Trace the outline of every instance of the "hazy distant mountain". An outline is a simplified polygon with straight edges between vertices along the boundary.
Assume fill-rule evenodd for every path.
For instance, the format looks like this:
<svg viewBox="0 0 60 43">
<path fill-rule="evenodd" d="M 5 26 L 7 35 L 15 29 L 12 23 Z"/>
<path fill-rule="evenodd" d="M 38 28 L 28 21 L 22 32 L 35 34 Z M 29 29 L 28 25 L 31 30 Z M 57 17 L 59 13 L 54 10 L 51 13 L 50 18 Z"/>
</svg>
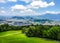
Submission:
<svg viewBox="0 0 60 43">
<path fill-rule="evenodd" d="M 40 16 L 15 16 L 11 18 L 14 19 L 20 19 L 27 20 L 35 22 L 38 22 L 45 23 L 46 21 L 51 22 L 54 20 L 44 19 L 40 18 Z"/>
<path fill-rule="evenodd" d="M 12 19 L 22 19 L 31 20 L 35 17 L 33 16 L 34 17 L 31 16 L 13 16 Z"/>
<path fill-rule="evenodd" d="M 44 14 L 46 15 L 42 15 L 38 16 L 38 18 L 45 19 L 56 20 L 60 20 L 60 14 Z"/>
<path fill-rule="evenodd" d="M 44 14 L 44 15 L 32 16 L 10 16 L 12 17 L 5 16 L 0 16 L 0 19 L 7 19 L 5 18 L 9 19 L 11 18 L 12 19 L 21 19 L 32 20 L 43 19 L 55 20 L 60 20 L 60 14 Z"/>
<path fill-rule="evenodd" d="M 24 19 L 24 17 L 19 16 L 16 16 L 12 17 L 12 19 Z"/>
<path fill-rule="evenodd" d="M 43 14 L 45 15 L 33 16 L 15 16 L 11 18 L 16 19 L 32 19 L 30 20 L 37 19 L 44 19 L 55 20 L 60 20 L 60 14 Z"/>
<path fill-rule="evenodd" d="M 8 17 L 4 16 L 6 17 L 2 16 L 0 17 L 0 21 L 13 19 L 17 19 L 22 20 L 20 19 L 24 20 L 28 20 L 31 21 L 35 23 L 45 23 L 47 20 L 49 23 L 54 22 L 57 20 L 60 20 L 60 14 L 43 14 L 45 15 L 33 16 L 14 16 Z"/>
</svg>

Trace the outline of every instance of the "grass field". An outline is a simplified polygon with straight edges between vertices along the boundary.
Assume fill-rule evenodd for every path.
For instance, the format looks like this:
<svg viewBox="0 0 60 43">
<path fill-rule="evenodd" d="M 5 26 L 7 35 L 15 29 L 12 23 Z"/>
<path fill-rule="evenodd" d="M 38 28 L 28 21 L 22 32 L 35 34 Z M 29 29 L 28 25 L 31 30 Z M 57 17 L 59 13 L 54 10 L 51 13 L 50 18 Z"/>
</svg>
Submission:
<svg viewBox="0 0 60 43">
<path fill-rule="evenodd" d="M 4 32 L 0 33 L 0 43 L 60 43 L 59 41 L 49 40 L 40 38 L 36 38 L 30 37 L 30 38 L 25 36 L 25 34 L 22 34 L 21 31 L 6 31 L 8 32 Z"/>
</svg>

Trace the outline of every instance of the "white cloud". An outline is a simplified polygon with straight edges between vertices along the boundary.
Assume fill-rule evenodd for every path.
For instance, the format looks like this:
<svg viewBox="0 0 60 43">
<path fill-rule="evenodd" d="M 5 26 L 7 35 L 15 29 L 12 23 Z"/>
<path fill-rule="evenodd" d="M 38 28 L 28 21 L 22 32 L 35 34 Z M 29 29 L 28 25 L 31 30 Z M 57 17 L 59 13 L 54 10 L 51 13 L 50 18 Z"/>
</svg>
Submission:
<svg viewBox="0 0 60 43">
<path fill-rule="evenodd" d="M 2 13 L 4 13 L 2 14 L 6 13 L 3 9 L 1 12 Z"/>
<path fill-rule="evenodd" d="M 39 13 L 34 11 L 30 9 L 26 9 L 28 10 L 21 11 L 17 14 L 20 16 L 31 16 L 38 15 Z M 21 15 L 21 14 L 22 14 L 23 15 Z"/>
<path fill-rule="evenodd" d="M 13 9 L 23 10 L 27 9 L 25 6 L 21 5 L 17 5 L 10 7 Z"/>
<path fill-rule="evenodd" d="M 53 2 L 47 3 L 47 2 L 40 0 L 36 1 L 38 0 L 35 0 L 31 2 L 29 6 L 31 8 L 43 8 L 51 6 L 54 6 L 56 4 Z"/>
<path fill-rule="evenodd" d="M 30 9 L 25 9 L 27 10 L 21 10 L 20 13 L 29 13 L 34 12 L 34 11 Z"/>
<path fill-rule="evenodd" d="M 23 1 L 27 3 L 28 3 L 32 0 L 21 0 L 19 1 Z"/>
<path fill-rule="evenodd" d="M 41 14 L 48 14 L 46 13 L 53 14 L 60 14 L 60 12 L 52 11 L 46 11 Z"/>
<path fill-rule="evenodd" d="M 14 15 L 18 16 L 16 15 L 21 16 L 33 15 L 38 15 L 38 12 L 35 12 L 35 11 L 31 9 L 26 7 L 26 6 L 19 5 L 16 5 L 11 7 L 12 8 L 11 12 L 14 12 Z M 16 10 L 16 11 L 15 12 L 15 10 Z M 19 12 L 16 12 L 17 11 Z"/>
<path fill-rule="evenodd" d="M 51 6 L 54 6 L 56 4 L 53 2 L 47 3 L 46 1 L 40 0 L 21 0 L 19 1 L 23 1 L 27 3 L 31 2 L 30 5 L 27 6 L 30 8 L 43 8 Z"/>
<path fill-rule="evenodd" d="M 30 4 L 26 6 L 20 4 L 20 5 L 17 4 L 13 6 L 11 6 L 11 10 L 7 12 L 9 13 L 8 14 L 16 15 L 20 16 L 21 15 L 44 15 L 42 14 L 45 13 L 44 14 L 47 13 L 54 13 L 56 12 L 45 11 L 47 12 L 39 13 L 41 12 L 37 12 L 31 9 L 32 8 L 38 9 L 39 8 L 43 8 L 51 6 L 54 6 L 56 4 L 53 2 L 47 3 L 47 2 L 40 0 L 33 0 L 32 1 Z M 28 3 L 32 0 L 21 0 L 19 1 L 26 1 L 24 2 Z M 7 0 L 8 3 L 8 1 L 12 2 L 16 2 L 18 0 Z M 5 13 L 5 11 L 0 11 L 3 13 Z M 16 11 L 15 12 L 15 10 L 16 10 Z M 18 10 L 18 11 L 17 12 L 17 10 Z"/>
<path fill-rule="evenodd" d="M 0 14 L 1 16 L 5 16 L 9 14 L 6 13 L 8 12 L 4 10 L 0 10 Z"/>
<path fill-rule="evenodd" d="M 19 0 L 0 0 L 0 3 L 5 3 L 9 1 L 10 2 L 17 2 Z"/>
<path fill-rule="evenodd" d="M 5 3 L 5 0 L 0 0 L 0 3 Z"/>
<path fill-rule="evenodd" d="M 9 0 L 7 1 L 13 2 L 17 2 L 17 0 Z"/>
<path fill-rule="evenodd" d="M 21 0 L 19 1 L 23 1 L 27 3 L 34 1 L 41 1 L 39 0 Z"/>
<path fill-rule="evenodd" d="M 56 3 L 52 2 L 48 4 L 51 6 L 54 6 L 55 4 Z"/>
</svg>

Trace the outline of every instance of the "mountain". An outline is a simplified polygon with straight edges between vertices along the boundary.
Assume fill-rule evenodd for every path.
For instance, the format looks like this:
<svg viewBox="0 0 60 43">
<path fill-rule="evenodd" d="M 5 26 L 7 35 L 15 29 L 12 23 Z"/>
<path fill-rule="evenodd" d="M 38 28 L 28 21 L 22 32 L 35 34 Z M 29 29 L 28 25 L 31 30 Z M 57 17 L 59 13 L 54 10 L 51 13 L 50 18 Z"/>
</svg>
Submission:
<svg viewBox="0 0 60 43">
<path fill-rule="evenodd" d="M 56 21 L 60 21 L 60 14 L 48 14 L 47 12 L 47 14 L 36 16 L 13 16 L 12 19 L 19 19 L 32 21 L 36 23 L 37 22 L 41 23 L 45 23 L 47 21 L 50 23 Z"/>
<path fill-rule="evenodd" d="M 28 20 L 34 22 L 36 22 L 45 23 L 46 21 L 51 22 L 54 20 L 44 19 L 43 19 L 38 16 L 15 16 L 11 18 L 14 19 L 19 19 L 20 21 L 20 19 L 24 20 Z"/>
<path fill-rule="evenodd" d="M 60 22 L 60 14 L 46 14 L 38 16 L 38 18 L 45 19 L 55 20 L 59 20 Z"/>
<path fill-rule="evenodd" d="M 33 17 L 31 16 L 13 16 L 12 19 L 19 19 L 30 20 L 34 19 L 34 15 Z"/>
<path fill-rule="evenodd" d="M 18 19 L 29 20 L 33 20 L 31 21 L 35 20 L 39 20 L 38 21 L 42 19 L 54 20 L 56 20 L 60 21 L 60 14 L 48 14 L 47 12 L 47 14 L 35 16 L 10 16 L 12 17 L 4 16 L 0 16 L 0 19 Z"/>
<path fill-rule="evenodd" d="M 26 19 L 30 20 L 39 19 L 44 19 L 55 20 L 59 20 L 60 22 L 60 14 L 48 14 L 47 12 L 47 14 L 36 16 L 15 16 L 11 18 L 16 19 Z"/>
<path fill-rule="evenodd" d="M 5 17 L 1 16 L 0 19 L 0 21 L 13 19 L 16 20 L 14 19 L 18 20 L 16 19 L 21 20 L 21 19 L 24 20 L 28 20 L 35 23 L 45 23 L 46 21 L 50 23 L 53 22 L 55 22 L 56 20 L 57 24 L 59 20 L 60 22 L 60 14 L 43 14 L 45 15 L 33 16 L 17 16 Z M 57 20 L 58 20 L 58 21 L 57 22 Z"/>
<path fill-rule="evenodd" d="M 24 19 L 24 17 L 19 16 L 16 16 L 12 17 L 12 19 Z"/>
</svg>

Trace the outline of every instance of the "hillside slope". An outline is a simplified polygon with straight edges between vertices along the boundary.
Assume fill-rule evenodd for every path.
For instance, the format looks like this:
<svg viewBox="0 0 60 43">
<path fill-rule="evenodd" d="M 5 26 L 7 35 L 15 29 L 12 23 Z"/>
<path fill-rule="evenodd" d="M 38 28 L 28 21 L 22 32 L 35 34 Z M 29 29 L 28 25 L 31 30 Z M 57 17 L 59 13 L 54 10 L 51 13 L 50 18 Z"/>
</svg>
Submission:
<svg viewBox="0 0 60 43">
<path fill-rule="evenodd" d="M 26 34 L 22 34 L 21 31 L 6 31 L 8 32 L 4 32 L 0 33 L 0 43 L 49 43 L 47 42 L 52 43 L 60 43 L 57 41 L 50 40 L 38 38 L 29 38 L 24 35 Z"/>
</svg>

